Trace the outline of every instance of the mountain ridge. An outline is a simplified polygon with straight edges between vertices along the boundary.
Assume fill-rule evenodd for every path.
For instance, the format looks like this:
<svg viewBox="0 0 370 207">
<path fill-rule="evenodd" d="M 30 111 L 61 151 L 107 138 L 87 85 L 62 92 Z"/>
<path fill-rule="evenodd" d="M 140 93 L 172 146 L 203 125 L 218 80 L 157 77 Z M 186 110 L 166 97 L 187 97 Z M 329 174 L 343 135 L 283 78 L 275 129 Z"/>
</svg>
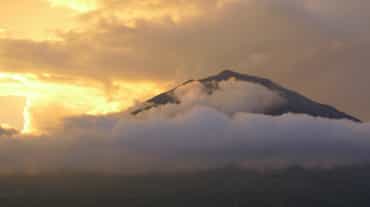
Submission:
<svg viewBox="0 0 370 207">
<path fill-rule="evenodd" d="M 265 112 L 262 114 L 277 116 L 288 113 L 305 114 L 315 117 L 319 117 L 333 119 L 347 119 L 356 122 L 361 122 L 361 120 L 355 117 L 338 110 L 335 107 L 314 101 L 292 90 L 286 88 L 270 80 L 265 78 L 235 72 L 231 70 L 224 70 L 218 74 L 197 80 L 189 80 L 174 88 L 166 92 L 160 94 L 146 101 L 146 106 L 137 109 L 131 112 L 131 114 L 136 115 L 142 112 L 162 105 L 171 104 L 180 104 L 181 102 L 174 95 L 174 91 L 178 88 L 194 81 L 198 81 L 204 85 L 208 90 L 210 95 L 216 90 L 218 89 L 218 82 L 225 81 L 232 79 L 239 81 L 244 81 L 260 85 L 270 90 L 278 93 L 282 97 L 286 99 L 286 103 L 270 111 Z"/>
</svg>

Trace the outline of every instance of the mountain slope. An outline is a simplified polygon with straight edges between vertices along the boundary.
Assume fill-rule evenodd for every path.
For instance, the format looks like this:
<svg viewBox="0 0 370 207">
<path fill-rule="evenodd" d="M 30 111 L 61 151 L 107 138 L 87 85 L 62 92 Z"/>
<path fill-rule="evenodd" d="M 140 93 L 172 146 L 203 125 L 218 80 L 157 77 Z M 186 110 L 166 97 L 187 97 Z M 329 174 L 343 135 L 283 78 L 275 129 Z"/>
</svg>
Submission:
<svg viewBox="0 0 370 207">
<path fill-rule="evenodd" d="M 226 70 L 216 75 L 207 78 L 198 80 L 208 91 L 210 96 L 214 91 L 218 90 L 218 86 L 220 82 L 232 79 L 239 81 L 243 81 L 260 85 L 278 94 L 285 99 L 285 102 L 279 106 L 268 111 L 262 112 L 265 114 L 275 116 L 287 113 L 307 114 L 316 117 L 320 117 L 334 119 L 348 119 L 357 122 L 361 122 L 360 120 L 352 116 L 338 110 L 334 107 L 316 102 L 298 93 L 283 87 L 267 79 L 259 77 L 242 74 L 230 70 Z M 174 94 L 175 90 L 178 88 L 193 82 L 193 80 L 189 80 L 178 87 L 147 100 L 143 106 L 138 108 L 132 112 L 133 116 L 157 106 L 169 104 L 180 104 L 181 102 Z"/>
</svg>

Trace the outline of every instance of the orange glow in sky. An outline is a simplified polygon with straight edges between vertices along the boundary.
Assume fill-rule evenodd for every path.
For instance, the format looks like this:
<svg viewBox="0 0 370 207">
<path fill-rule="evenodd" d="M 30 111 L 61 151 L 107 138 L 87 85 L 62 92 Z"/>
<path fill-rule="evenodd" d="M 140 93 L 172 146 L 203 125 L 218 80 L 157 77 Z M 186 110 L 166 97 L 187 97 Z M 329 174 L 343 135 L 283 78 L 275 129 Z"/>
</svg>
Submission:
<svg viewBox="0 0 370 207">
<path fill-rule="evenodd" d="M 174 83 L 207 76 L 228 68 L 241 72 L 266 77 L 299 90 L 321 102 L 336 105 L 344 111 L 354 111 L 355 115 L 365 120 L 370 118 L 370 110 L 362 110 L 370 105 L 370 98 L 359 93 L 365 89 L 368 84 L 367 76 L 369 60 L 366 56 L 369 44 L 370 31 L 364 22 L 367 13 L 355 4 L 351 8 L 349 1 L 339 1 L 335 8 L 319 0 L 305 0 L 291 5 L 287 2 L 270 0 L 266 1 L 250 0 L 1 0 L 0 13 L 0 115 L 0 126 L 13 127 L 25 133 L 46 132 L 62 124 L 61 119 L 70 116 L 107 114 L 124 110 L 171 87 Z M 359 81 L 334 87 L 326 87 L 328 81 L 337 82 L 348 81 L 348 77 L 354 78 L 358 74 Z M 303 82 L 296 78 L 296 73 L 308 78 Z M 352 32 L 345 31 L 346 25 L 350 25 Z M 317 83 L 313 84 L 309 81 L 312 76 Z M 325 25 L 333 23 L 330 28 L 324 29 Z M 320 79 L 315 78 L 312 74 L 320 74 Z M 344 91 L 350 98 L 343 98 Z M 319 15 L 312 19 L 310 15 Z"/>
<path fill-rule="evenodd" d="M 98 4 L 96 0 L 48 0 L 51 4 L 53 6 L 60 6 L 69 8 L 79 12 L 87 12 L 96 9 Z"/>
<path fill-rule="evenodd" d="M 149 82 L 143 82 L 133 83 L 118 81 L 114 81 L 112 86 L 105 86 L 101 83 L 88 80 L 58 80 L 58 77 L 54 77 L 48 74 L 44 74 L 40 76 L 28 74 L 0 73 L 0 96 L 4 96 L 25 97 L 23 113 L 23 126 L 20 130 L 24 133 L 42 132 L 47 129 L 55 127 L 61 119 L 67 116 L 82 115 L 82 114 L 99 115 L 122 111 L 133 105 L 137 101 L 142 100 L 163 90 L 157 84 Z M 1 124 L 10 125 L 10 123 L 17 123 L 13 119 Z M 0 109 L 0 115 L 6 113 L 5 109 Z"/>
</svg>

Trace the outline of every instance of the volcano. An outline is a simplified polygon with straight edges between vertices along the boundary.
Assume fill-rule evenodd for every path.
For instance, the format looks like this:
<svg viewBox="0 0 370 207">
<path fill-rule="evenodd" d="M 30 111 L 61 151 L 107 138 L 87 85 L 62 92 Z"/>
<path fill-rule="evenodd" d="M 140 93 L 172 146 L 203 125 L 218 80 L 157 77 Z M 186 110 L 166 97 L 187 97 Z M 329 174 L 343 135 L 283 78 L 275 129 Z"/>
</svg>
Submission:
<svg viewBox="0 0 370 207">
<path fill-rule="evenodd" d="M 345 119 L 357 122 L 362 122 L 357 118 L 355 117 L 340 111 L 334 107 L 329 105 L 319 103 L 308 98 L 292 90 L 286 88 L 268 79 L 264 78 L 240 73 L 229 70 L 225 70 L 218 74 L 213 76 L 198 80 L 190 80 L 173 89 L 158 95 L 148 100 L 130 113 L 133 115 L 137 115 L 152 109 L 170 104 L 181 104 L 181 97 L 176 97 L 175 91 L 180 88 L 184 87 L 195 82 L 199 83 L 207 90 L 207 94 L 211 96 L 220 89 L 220 84 L 226 81 L 232 80 L 234 81 L 248 83 L 260 86 L 268 90 L 277 94 L 284 99 L 284 102 L 276 107 L 267 109 L 259 113 L 267 115 L 277 116 L 289 113 L 298 114 L 305 114 L 311 116 L 332 119 Z M 247 112 L 251 111 L 244 111 Z"/>
</svg>

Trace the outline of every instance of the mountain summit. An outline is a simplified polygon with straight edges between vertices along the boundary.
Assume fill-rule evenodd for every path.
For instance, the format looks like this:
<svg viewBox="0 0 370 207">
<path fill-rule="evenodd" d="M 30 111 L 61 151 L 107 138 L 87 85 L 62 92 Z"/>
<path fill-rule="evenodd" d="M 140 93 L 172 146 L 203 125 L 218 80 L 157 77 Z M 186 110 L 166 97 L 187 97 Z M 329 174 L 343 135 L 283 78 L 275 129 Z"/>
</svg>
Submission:
<svg viewBox="0 0 370 207">
<path fill-rule="evenodd" d="M 316 102 L 294 91 L 287 89 L 268 79 L 239 73 L 229 70 L 225 70 L 218 74 L 203 79 L 197 80 L 200 83 L 207 89 L 208 95 L 212 96 L 212 94 L 218 90 L 220 83 L 230 80 L 245 82 L 261 86 L 277 94 L 284 99 L 284 103 L 278 106 L 263 112 L 263 114 L 275 116 L 283 115 L 287 113 L 304 114 L 312 116 L 333 119 L 348 119 L 357 122 L 361 122 L 360 120 L 352 116 L 338 110 L 334 107 Z M 175 91 L 179 88 L 186 86 L 194 82 L 194 80 L 189 80 L 175 88 L 152 98 L 148 100 L 140 107 L 131 112 L 134 116 L 150 109 L 168 104 L 181 104 L 181 100 L 175 96 Z"/>
</svg>

